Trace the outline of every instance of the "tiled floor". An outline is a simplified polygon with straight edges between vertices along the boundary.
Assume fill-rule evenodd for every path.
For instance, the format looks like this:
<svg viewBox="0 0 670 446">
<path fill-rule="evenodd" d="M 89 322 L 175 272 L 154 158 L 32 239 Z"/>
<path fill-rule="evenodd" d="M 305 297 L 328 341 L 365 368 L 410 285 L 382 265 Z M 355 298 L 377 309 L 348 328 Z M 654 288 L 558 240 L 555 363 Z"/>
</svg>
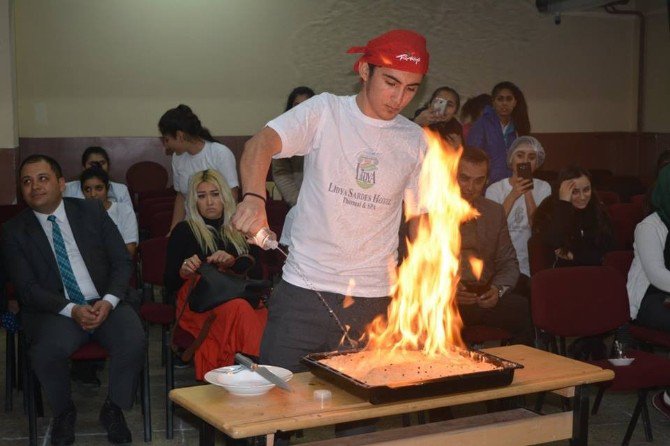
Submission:
<svg viewBox="0 0 670 446">
<path fill-rule="evenodd" d="M 165 440 L 164 383 L 164 371 L 160 364 L 160 329 L 153 328 L 150 335 L 151 381 L 151 398 L 153 429 L 153 445 L 179 445 L 183 444 L 194 445 L 198 443 L 198 425 L 196 420 L 178 407 L 175 418 L 175 436 L 173 440 Z M 590 434 L 589 439 L 591 445 L 613 445 L 620 444 L 636 400 L 636 395 L 631 393 L 625 394 L 607 393 L 605 397 L 599 413 L 590 419 Z M 76 426 L 77 438 L 76 445 L 107 445 L 106 434 L 97 421 L 100 406 L 106 394 L 106 369 L 99 375 L 103 383 L 101 388 L 86 388 L 78 384 L 73 384 L 73 398 L 78 410 L 78 417 Z M 22 394 L 15 390 L 13 394 L 14 398 L 14 409 L 10 413 L 0 411 L 0 446 L 27 444 L 27 420 L 22 411 Z M 655 445 L 670 445 L 670 420 L 657 413 L 650 405 L 654 439 Z M 138 403 L 126 416 L 136 444 L 141 443 L 143 434 L 140 407 Z M 296 444 L 327 438 L 331 435 L 331 428 L 306 430 L 303 437 L 295 440 Z M 48 407 L 46 407 L 47 417 L 38 419 L 39 444 L 49 444 L 50 422 Z M 192 368 L 176 369 L 177 386 L 195 385 Z M 453 408 L 454 416 L 460 416 L 485 412 L 483 403 Z M 644 438 L 641 422 L 634 433 L 631 445 L 648 445 Z M 380 428 L 400 426 L 400 417 L 391 417 L 379 421 Z M 556 401 L 549 401 L 545 406 L 546 412 L 559 410 Z M 0 338 L 0 359 L 5 357 L 4 330 Z M 0 376 L 4 384 L 4 367 L 0 367 Z M 223 439 L 218 437 L 218 444 L 223 444 Z M 566 441 L 555 444 L 568 444 Z"/>
</svg>

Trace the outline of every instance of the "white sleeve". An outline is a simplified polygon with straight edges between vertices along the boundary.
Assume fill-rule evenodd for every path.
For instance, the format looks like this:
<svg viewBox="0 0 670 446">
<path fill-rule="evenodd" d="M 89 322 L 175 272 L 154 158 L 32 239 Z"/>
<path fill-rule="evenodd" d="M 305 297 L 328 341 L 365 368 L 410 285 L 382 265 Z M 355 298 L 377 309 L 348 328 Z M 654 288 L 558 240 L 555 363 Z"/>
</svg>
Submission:
<svg viewBox="0 0 670 446">
<path fill-rule="evenodd" d="M 489 199 L 497 203 L 501 204 L 505 201 L 505 196 L 504 191 L 500 182 L 496 182 L 487 188 L 485 194 L 485 198 Z M 508 179 L 504 179 L 501 181 L 505 181 Z"/>
<path fill-rule="evenodd" d="M 83 193 L 81 190 L 81 185 L 80 181 L 76 180 L 72 181 L 66 183 L 66 187 L 63 195 L 64 197 L 79 198 L 84 198 Z"/>
<path fill-rule="evenodd" d="M 132 208 L 133 204 L 129 192 L 128 188 L 125 184 L 121 183 L 116 183 L 115 181 L 114 186 L 114 190 L 116 197 L 118 203 L 122 203 L 127 205 Z"/>
<path fill-rule="evenodd" d="M 670 272 L 665 266 L 663 251 L 665 245 L 665 241 L 660 235 L 657 228 L 654 227 L 653 222 L 645 221 L 637 225 L 634 236 L 635 244 L 635 254 L 639 257 L 642 268 L 650 283 L 661 290 L 666 292 L 670 292 Z"/>
<path fill-rule="evenodd" d="M 217 144 L 212 147 L 215 151 L 214 168 L 222 174 L 227 182 L 229 187 L 232 189 L 239 186 L 239 184 L 236 166 L 236 160 L 234 155 L 230 149 L 224 145 L 220 144 Z"/>
<path fill-rule="evenodd" d="M 138 228 L 136 216 L 132 207 L 129 206 L 122 203 L 117 203 L 119 214 L 119 230 L 125 243 L 127 244 L 132 243 L 138 243 L 139 239 L 138 234 Z"/>
<path fill-rule="evenodd" d="M 329 97 L 334 96 L 327 93 L 322 93 L 303 102 L 267 123 L 267 126 L 276 131 L 281 139 L 282 145 L 281 151 L 272 158 L 285 158 L 299 155 L 303 156 L 308 154 L 312 148 L 319 126 L 322 116 L 328 105 Z"/>
<path fill-rule="evenodd" d="M 538 205 L 546 198 L 551 195 L 552 191 L 551 186 L 548 182 L 542 181 L 538 181 L 538 199 L 536 203 Z"/>
<path fill-rule="evenodd" d="M 177 165 L 176 158 L 177 155 L 173 154 L 172 157 L 171 163 L 173 176 L 173 187 L 175 191 L 179 193 L 186 194 L 187 191 L 184 191 L 180 190 L 180 183 L 181 179 L 179 169 Z"/>
</svg>

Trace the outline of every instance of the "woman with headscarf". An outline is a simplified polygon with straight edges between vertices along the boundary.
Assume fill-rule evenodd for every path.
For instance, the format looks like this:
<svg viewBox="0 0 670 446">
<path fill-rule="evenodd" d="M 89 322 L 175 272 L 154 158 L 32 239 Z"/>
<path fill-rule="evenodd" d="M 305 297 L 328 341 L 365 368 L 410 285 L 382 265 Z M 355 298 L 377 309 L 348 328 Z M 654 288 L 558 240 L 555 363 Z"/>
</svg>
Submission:
<svg viewBox="0 0 670 446">
<path fill-rule="evenodd" d="M 670 277 L 670 239 L 668 235 L 670 224 L 670 166 L 665 166 L 660 171 L 651 197 L 651 201 L 655 211 L 636 226 L 634 237 L 634 258 L 628 276 L 627 286 L 629 298 L 631 320 L 639 325 L 661 331 L 670 332 Z M 661 413 L 670 418 L 670 396 L 667 391 L 658 392 L 652 399 L 653 404 Z"/>
<path fill-rule="evenodd" d="M 501 204 L 505 210 L 510 237 L 516 251 L 521 275 L 520 280 L 523 289 L 530 276 L 528 249 L 528 241 L 531 235 L 531 224 L 537 206 L 546 198 L 551 195 L 551 186 L 543 180 L 532 178 L 532 174 L 541 166 L 545 158 L 545 150 L 541 144 L 536 138 L 529 136 L 521 136 L 514 141 L 507 152 L 507 166 L 512 169 L 512 176 L 501 180 L 489 186 L 486 192 L 486 198 Z"/>
</svg>

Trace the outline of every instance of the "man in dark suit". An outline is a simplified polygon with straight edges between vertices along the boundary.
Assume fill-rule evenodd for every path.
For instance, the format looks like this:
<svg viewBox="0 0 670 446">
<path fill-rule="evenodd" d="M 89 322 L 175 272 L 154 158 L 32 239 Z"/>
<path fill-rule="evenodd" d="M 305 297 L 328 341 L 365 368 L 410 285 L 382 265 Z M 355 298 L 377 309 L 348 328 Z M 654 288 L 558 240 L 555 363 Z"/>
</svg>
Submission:
<svg viewBox="0 0 670 446">
<path fill-rule="evenodd" d="M 481 214 L 476 218 L 461 224 L 461 252 L 460 267 L 461 281 L 457 295 L 460 313 L 465 325 L 484 325 L 505 329 L 513 335 L 512 342 L 532 345 L 532 327 L 530 317 L 528 300 L 512 291 L 519 277 L 519 268 L 516 253 L 510 239 L 506 218 L 502 206 L 484 197 L 483 193 L 487 182 L 489 170 L 489 159 L 486 153 L 480 149 L 466 148 L 460 159 L 457 178 L 461 191 L 461 196 Z M 470 261 L 472 257 L 482 260 L 483 266 L 480 278 L 475 274 Z M 482 284 L 486 289 L 464 288 L 466 283 Z"/>
<path fill-rule="evenodd" d="M 49 156 L 32 155 L 21 163 L 19 178 L 21 192 L 29 208 L 5 224 L 3 230 L 3 253 L 5 266 L 16 288 L 22 313 L 22 323 L 30 345 L 29 353 L 32 365 L 55 415 L 51 441 L 55 445 L 73 444 L 76 410 L 70 395 L 69 356 L 83 344 L 92 339 L 98 342 L 110 352 L 108 396 L 101 409 L 100 420 L 107 431 L 109 441 L 116 444 L 132 442 L 122 411 L 132 406 L 139 375 L 143 365 L 146 340 L 140 320 L 130 305 L 124 301 L 132 268 L 129 256 L 119 232 L 99 201 L 62 198 L 65 184 L 59 164 Z"/>
</svg>

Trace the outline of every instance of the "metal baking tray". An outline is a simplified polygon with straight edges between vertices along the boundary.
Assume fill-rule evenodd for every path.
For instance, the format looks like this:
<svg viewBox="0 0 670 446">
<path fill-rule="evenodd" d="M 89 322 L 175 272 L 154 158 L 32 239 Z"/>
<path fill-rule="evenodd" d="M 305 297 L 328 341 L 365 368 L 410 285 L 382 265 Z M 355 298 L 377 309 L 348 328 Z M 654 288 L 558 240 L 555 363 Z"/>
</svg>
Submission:
<svg viewBox="0 0 670 446">
<path fill-rule="evenodd" d="M 321 360 L 340 355 L 354 353 L 361 350 L 351 350 L 309 354 L 301 359 L 308 366 L 313 374 L 336 385 L 353 394 L 374 404 L 382 404 L 407 399 L 424 398 L 504 386 L 508 385 L 513 381 L 514 371 L 524 366 L 481 351 L 464 349 L 460 353 L 492 364 L 500 368 L 495 370 L 468 374 L 456 375 L 410 383 L 396 384 L 392 387 L 388 386 L 372 386 L 351 377 L 320 362 Z"/>
</svg>

